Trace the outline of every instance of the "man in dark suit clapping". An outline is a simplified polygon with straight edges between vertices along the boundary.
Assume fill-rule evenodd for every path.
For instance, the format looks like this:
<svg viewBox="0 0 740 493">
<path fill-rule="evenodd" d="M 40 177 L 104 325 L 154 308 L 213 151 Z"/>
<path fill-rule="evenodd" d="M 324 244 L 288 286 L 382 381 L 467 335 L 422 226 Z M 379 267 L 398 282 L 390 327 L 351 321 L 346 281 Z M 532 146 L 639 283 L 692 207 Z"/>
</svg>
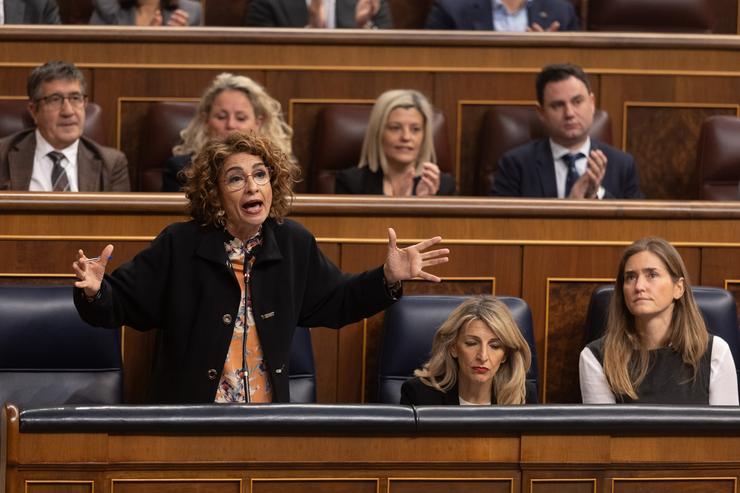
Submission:
<svg viewBox="0 0 740 493">
<path fill-rule="evenodd" d="M 595 111 L 595 98 L 586 75 L 580 67 L 568 64 L 546 66 L 538 75 L 536 84 L 538 104 L 537 111 L 550 137 L 531 141 L 504 154 L 498 165 L 491 193 L 497 196 L 526 197 L 590 198 L 595 199 L 620 198 L 642 198 L 635 161 L 631 155 L 589 137 Z"/>
</svg>

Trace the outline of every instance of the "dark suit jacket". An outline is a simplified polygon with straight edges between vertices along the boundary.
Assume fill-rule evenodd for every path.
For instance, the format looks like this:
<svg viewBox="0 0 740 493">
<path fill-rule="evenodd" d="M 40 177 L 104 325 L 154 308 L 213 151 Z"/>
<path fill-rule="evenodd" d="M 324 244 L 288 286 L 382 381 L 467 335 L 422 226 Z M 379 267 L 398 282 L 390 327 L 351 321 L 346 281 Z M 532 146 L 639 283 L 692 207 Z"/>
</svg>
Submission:
<svg viewBox="0 0 740 493">
<path fill-rule="evenodd" d="M 557 198 L 557 189 L 554 164 L 549 139 L 544 138 L 529 142 L 504 154 L 499 163 L 495 175 L 491 194 L 497 196 L 545 198 Z M 591 148 L 602 150 L 608 160 L 605 175 L 601 184 L 605 190 L 605 198 L 630 199 L 644 198 L 640 190 L 637 167 L 632 156 L 617 149 L 597 141 L 591 138 Z"/>
<path fill-rule="evenodd" d="M 61 24 L 58 6 L 56 0 L 4 0 L 3 4 L 4 8 L 4 20 L 5 24 Z"/>
<path fill-rule="evenodd" d="M 104 278 L 100 299 L 88 303 L 82 290 L 75 290 L 75 304 L 82 318 L 93 326 L 116 328 L 124 324 L 139 330 L 158 329 L 151 397 L 154 402 L 188 404 L 213 402 L 232 336 L 241 296 L 240 287 L 228 262 L 224 242 L 233 239 L 225 230 L 190 222 L 171 224 L 143 251 Z M 385 287 L 382 266 L 354 276 L 345 275 L 323 255 L 314 238 L 302 225 L 287 219 L 281 225 L 269 218 L 262 227 L 263 243 L 256 253 L 250 280 L 252 309 L 271 383 L 275 402 L 289 402 L 289 366 L 292 339 L 296 326 L 321 326 L 338 328 L 387 308 L 393 301 Z"/>
<path fill-rule="evenodd" d="M 492 4 L 491 0 L 436 0 L 427 16 L 426 29 L 489 30 L 494 30 Z M 580 30 L 581 26 L 573 6 L 568 0 L 534 0 L 526 6 L 529 26 L 536 23 L 546 30 L 555 20 L 560 23 L 559 31 L 575 31 Z"/>
<path fill-rule="evenodd" d="M 180 171 L 190 166 L 192 159 L 192 155 L 188 154 L 189 155 L 182 155 L 172 156 L 166 161 L 163 173 L 162 192 L 180 192 L 184 185 L 184 181 L 180 179 L 178 175 Z"/>
<path fill-rule="evenodd" d="M 354 167 L 338 171 L 335 178 L 335 194 L 350 194 L 383 195 L 383 174 L 380 170 L 374 174 L 368 167 Z M 440 176 L 440 186 L 437 195 L 455 195 L 455 179 L 448 173 L 442 172 Z M 416 187 L 419 179 L 415 179 L 412 195 L 416 195 Z"/>
<path fill-rule="evenodd" d="M 416 376 L 404 382 L 401 388 L 401 395 L 400 404 L 411 405 L 459 405 L 459 394 L 457 382 L 448 392 L 442 392 L 425 384 Z M 534 404 L 538 402 L 535 386 L 532 382 L 528 381 L 525 384 L 525 403 Z M 495 394 L 492 398 L 492 402 L 495 402 Z"/>
<path fill-rule="evenodd" d="M 87 138 L 82 136 L 78 147 L 77 166 L 79 191 L 84 192 L 116 191 L 121 192 L 131 191 L 126 157 L 120 151 L 102 146 Z M 33 162 L 36 146 L 35 129 L 27 129 L 11 135 L 0 140 L 0 190 L 14 190 L 21 191 L 29 189 L 33 168 Z"/>
<path fill-rule="evenodd" d="M 245 18 L 245 25 L 252 27 L 286 27 L 301 28 L 306 26 L 309 22 L 309 15 L 306 0 L 251 0 Z M 338 28 L 356 28 L 355 14 L 356 0 L 336 0 L 336 23 Z M 379 28 L 392 28 L 392 23 L 387 0 L 381 0 L 380 9 L 373 19 L 373 23 Z"/>
</svg>

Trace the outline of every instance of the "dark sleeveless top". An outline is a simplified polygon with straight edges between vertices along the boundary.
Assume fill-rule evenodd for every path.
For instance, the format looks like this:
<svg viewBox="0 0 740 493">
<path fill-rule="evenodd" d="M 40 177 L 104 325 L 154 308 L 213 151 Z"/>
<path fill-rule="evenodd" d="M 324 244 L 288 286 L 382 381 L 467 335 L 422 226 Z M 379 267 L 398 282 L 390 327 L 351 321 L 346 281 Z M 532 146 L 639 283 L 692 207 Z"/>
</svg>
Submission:
<svg viewBox="0 0 740 493">
<path fill-rule="evenodd" d="M 679 353 L 668 347 L 650 351 L 648 371 L 644 379 L 636 389 L 638 399 L 634 400 L 626 395 L 615 395 L 617 403 L 668 404 L 709 404 L 709 388 L 711 372 L 711 359 L 713 343 L 713 338 L 710 334 L 707 348 L 699 363 L 696 379 L 692 379 L 693 371 L 691 367 L 683 362 Z M 603 349 L 604 337 L 591 342 L 588 347 L 602 366 L 604 358 Z"/>
</svg>

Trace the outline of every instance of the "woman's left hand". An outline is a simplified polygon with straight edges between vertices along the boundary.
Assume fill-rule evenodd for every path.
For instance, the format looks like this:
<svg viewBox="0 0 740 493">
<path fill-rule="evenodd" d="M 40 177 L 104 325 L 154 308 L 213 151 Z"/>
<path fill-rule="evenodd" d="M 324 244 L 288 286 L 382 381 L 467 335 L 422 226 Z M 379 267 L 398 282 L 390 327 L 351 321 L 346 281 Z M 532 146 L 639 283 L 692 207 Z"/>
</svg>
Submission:
<svg viewBox="0 0 740 493">
<path fill-rule="evenodd" d="M 440 175 L 441 173 L 439 168 L 436 164 L 429 162 L 425 162 L 422 166 L 422 172 L 416 188 L 416 196 L 433 196 L 437 194 L 440 184 Z"/>
<path fill-rule="evenodd" d="M 374 16 L 376 15 L 380 8 L 380 0 L 358 0 L 356 6 L 356 19 L 357 27 L 362 28 L 368 26 Z"/>
<path fill-rule="evenodd" d="M 181 9 L 176 9 L 172 14 L 167 24 L 169 26 L 176 26 L 183 27 L 188 26 L 189 14 L 185 11 Z"/>
<path fill-rule="evenodd" d="M 430 247 L 442 241 L 440 236 L 433 237 L 411 246 L 401 249 L 397 247 L 396 241 L 397 237 L 393 228 L 388 228 L 388 251 L 385 263 L 383 267 L 386 281 L 390 284 L 405 280 L 416 278 L 421 278 L 429 281 L 440 282 L 440 278 L 425 271 L 424 268 L 448 262 L 449 249 L 440 249 L 424 252 Z"/>
</svg>

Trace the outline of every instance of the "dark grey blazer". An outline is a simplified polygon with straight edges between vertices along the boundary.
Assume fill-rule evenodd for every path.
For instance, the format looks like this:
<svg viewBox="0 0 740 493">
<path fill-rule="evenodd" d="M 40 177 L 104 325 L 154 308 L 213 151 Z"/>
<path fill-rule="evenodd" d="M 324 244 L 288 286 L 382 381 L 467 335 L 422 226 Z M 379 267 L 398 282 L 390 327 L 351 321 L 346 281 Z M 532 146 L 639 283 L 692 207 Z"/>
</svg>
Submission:
<svg viewBox="0 0 740 493">
<path fill-rule="evenodd" d="M 245 25 L 252 27 L 284 27 L 301 28 L 306 26 L 309 21 L 308 9 L 305 0 L 251 0 L 245 19 Z M 356 28 L 355 15 L 356 0 L 336 0 L 336 20 L 338 28 Z M 373 19 L 374 25 L 379 28 L 392 28 L 392 21 L 387 0 L 381 0 L 380 9 Z"/>
<path fill-rule="evenodd" d="M 491 194 L 497 196 L 543 198 L 558 198 L 554 164 L 549 139 L 544 138 L 529 142 L 506 153 L 500 160 L 495 176 Z M 608 161 L 605 175 L 602 184 L 605 190 L 604 198 L 617 199 L 638 199 L 644 197 L 640 190 L 638 172 L 634 159 L 631 155 L 591 138 L 591 149 L 602 149 Z"/>
<path fill-rule="evenodd" d="M 118 0 L 94 0 L 94 10 L 90 20 L 90 24 L 99 25 L 135 25 L 136 19 L 135 8 L 122 9 Z M 193 0 L 179 0 L 178 4 L 178 8 L 188 13 L 188 25 L 195 26 L 203 25 L 203 17 L 200 3 Z M 172 14 L 172 11 L 162 10 L 163 24 L 167 24 Z"/>
<path fill-rule="evenodd" d="M 490 31 L 494 29 L 492 4 L 491 0 L 436 0 L 427 17 L 426 28 L 431 29 L 484 30 Z M 555 20 L 560 23 L 559 31 L 575 31 L 580 30 L 581 26 L 573 6 L 568 0 L 532 0 L 527 6 L 528 21 L 530 26 L 535 22 L 546 30 Z"/>
<path fill-rule="evenodd" d="M 56 0 L 4 0 L 3 4 L 4 10 L 4 20 L 5 24 L 61 24 L 58 6 Z"/>
</svg>

